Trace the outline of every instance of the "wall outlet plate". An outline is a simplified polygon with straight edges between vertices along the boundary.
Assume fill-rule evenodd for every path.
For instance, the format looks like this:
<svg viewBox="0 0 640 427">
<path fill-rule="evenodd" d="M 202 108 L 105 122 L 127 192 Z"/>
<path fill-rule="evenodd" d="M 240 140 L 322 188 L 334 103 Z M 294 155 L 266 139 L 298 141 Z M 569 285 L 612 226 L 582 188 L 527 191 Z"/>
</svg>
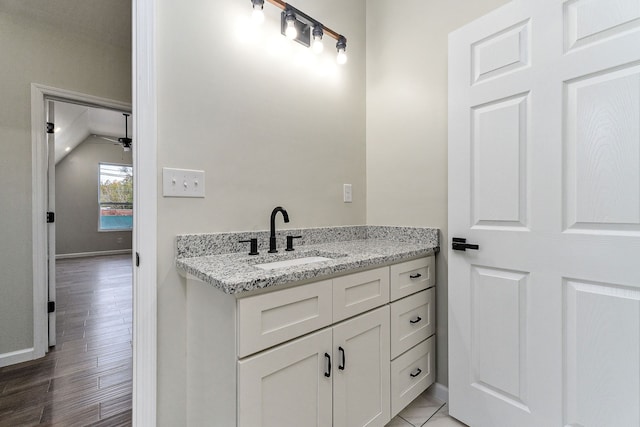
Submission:
<svg viewBox="0 0 640 427">
<path fill-rule="evenodd" d="M 171 168 L 164 167 L 163 170 L 163 197 L 170 197 L 205 198 L 205 172 L 201 170 L 194 170 Z"/>
<path fill-rule="evenodd" d="M 344 184 L 343 187 L 343 201 L 346 203 L 351 203 L 352 201 L 352 185 L 350 184 Z"/>
</svg>

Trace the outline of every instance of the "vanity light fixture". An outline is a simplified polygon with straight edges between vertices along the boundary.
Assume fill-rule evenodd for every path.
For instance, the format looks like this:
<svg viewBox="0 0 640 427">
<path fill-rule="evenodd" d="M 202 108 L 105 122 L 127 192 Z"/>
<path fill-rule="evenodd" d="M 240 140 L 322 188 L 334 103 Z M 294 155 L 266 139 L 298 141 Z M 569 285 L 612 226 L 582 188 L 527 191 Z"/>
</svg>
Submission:
<svg viewBox="0 0 640 427">
<path fill-rule="evenodd" d="M 325 26 L 318 21 L 287 3 L 281 0 L 267 0 L 265 1 L 281 9 L 281 33 L 287 37 L 307 47 L 312 47 L 314 52 L 319 53 L 323 52 L 323 45 L 322 41 L 324 34 L 328 35 L 337 41 L 337 60 L 338 64 L 343 64 L 347 63 L 346 48 L 347 39 L 344 36 Z M 253 7 L 253 19 L 257 22 L 261 22 L 264 18 L 262 11 L 265 0 L 251 0 Z"/>
</svg>

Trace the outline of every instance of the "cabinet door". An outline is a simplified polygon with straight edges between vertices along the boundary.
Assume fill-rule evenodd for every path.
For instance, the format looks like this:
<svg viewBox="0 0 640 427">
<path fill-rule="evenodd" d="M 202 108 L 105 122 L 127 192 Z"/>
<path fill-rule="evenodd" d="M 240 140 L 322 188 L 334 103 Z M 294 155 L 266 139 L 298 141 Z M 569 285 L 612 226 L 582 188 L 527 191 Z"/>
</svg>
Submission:
<svg viewBox="0 0 640 427">
<path fill-rule="evenodd" d="M 334 355 L 333 360 L 334 369 L 333 380 L 333 405 L 334 427 L 384 426 L 390 419 L 390 343 L 389 324 L 390 314 L 388 305 L 339 324 L 333 328 Z"/>
<path fill-rule="evenodd" d="M 383 267 L 372 270 L 351 274 L 333 279 L 333 321 L 337 322 L 374 308 L 381 306 L 389 302 L 389 267 Z"/>
<path fill-rule="evenodd" d="M 332 370 L 331 377 L 324 376 L 328 368 L 328 359 L 324 353 L 330 351 L 332 343 L 331 329 L 326 329 L 261 353 L 238 362 L 238 423 L 239 427 L 331 426 Z"/>
</svg>

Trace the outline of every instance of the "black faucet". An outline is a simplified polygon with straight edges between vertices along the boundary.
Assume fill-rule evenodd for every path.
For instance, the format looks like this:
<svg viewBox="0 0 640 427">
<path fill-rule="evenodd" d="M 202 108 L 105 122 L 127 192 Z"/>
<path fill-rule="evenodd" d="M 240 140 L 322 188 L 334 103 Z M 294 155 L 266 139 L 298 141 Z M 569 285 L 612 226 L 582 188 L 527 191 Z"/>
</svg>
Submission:
<svg viewBox="0 0 640 427">
<path fill-rule="evenodd" d="M 269 253 L 277 253 L 276 243 L 275 226 L 275 218 L 277 213 L 280 212 L 282 213 L 285 223 L 289 223 L 289 218 L 286 210 L 279 206 L 274 208 L 271 214 L 270 221 L 270 246 Z"/>
</svg>

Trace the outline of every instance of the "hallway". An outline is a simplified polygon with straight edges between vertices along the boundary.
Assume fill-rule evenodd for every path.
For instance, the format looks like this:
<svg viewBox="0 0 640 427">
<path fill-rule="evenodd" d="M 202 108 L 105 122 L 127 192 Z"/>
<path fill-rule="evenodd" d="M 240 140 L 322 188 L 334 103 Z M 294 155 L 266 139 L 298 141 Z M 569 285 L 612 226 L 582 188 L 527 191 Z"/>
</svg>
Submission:
<svg viewBox="0 0 640 427">
<path fill-rule="evenodd" d="M 132 270 L 131 254 L 85 258 L 64 259 L 56 261 L 57 299 L 57 344 L 44 358 L 0 368 L 0 426 L 18 425 L 111 426 L 131 426 L 132 378 Z"/>
</svg>

